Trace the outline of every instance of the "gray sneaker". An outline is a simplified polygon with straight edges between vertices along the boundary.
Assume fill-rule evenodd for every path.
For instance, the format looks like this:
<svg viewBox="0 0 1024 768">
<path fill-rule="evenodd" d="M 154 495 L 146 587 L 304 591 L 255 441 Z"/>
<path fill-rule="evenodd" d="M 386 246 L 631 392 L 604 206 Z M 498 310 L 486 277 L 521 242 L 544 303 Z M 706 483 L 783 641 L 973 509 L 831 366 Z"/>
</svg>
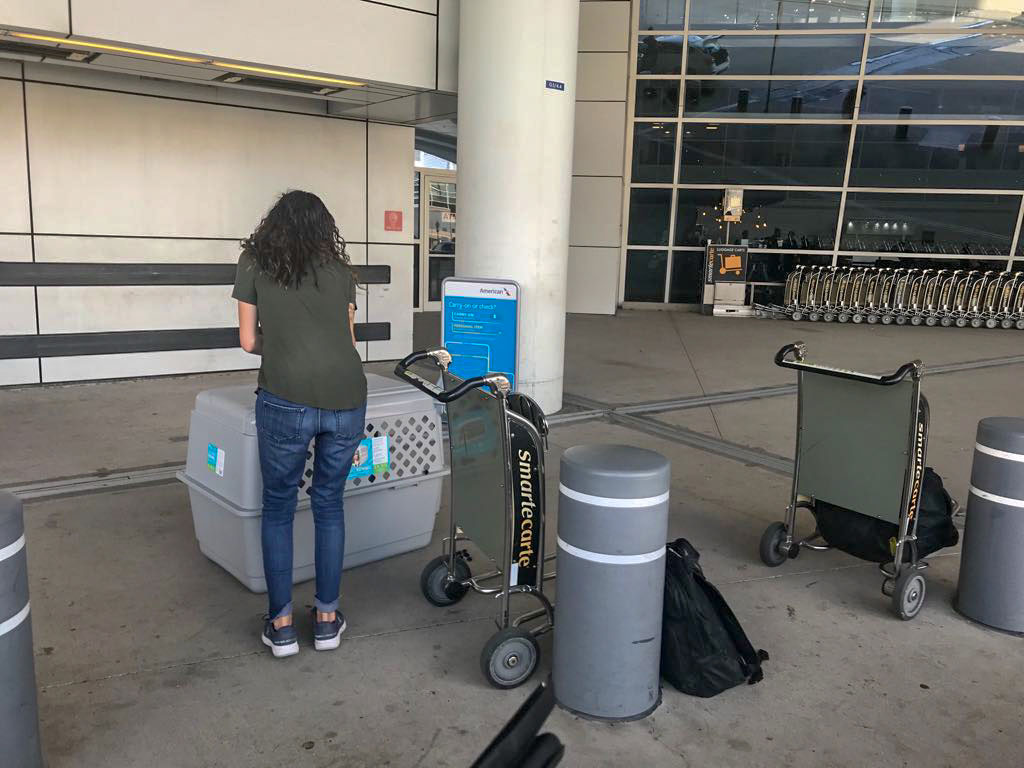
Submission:
<svg viewBox="0 0 1024 768">
<path fill-rule="evenodd" d="M 296 631 L 293 625 L 284 626 L 279 628 L 275 628 L 272 621 L 266 616 L 262 637 L 262 642 L 270 648 L 275 658 L 283 658 L 297 654 L 299 650 Z"/>
<path fill-rule="evenodd" d="M 340 637 L 347 627 L 343 613 L 337 609 L 334 621 L 328 622 L 317 621 L 317 611 L 313 609 L 313 629 L 315 650 L 320 651 L 337 649 L 340 644 Z"/>
</svg>

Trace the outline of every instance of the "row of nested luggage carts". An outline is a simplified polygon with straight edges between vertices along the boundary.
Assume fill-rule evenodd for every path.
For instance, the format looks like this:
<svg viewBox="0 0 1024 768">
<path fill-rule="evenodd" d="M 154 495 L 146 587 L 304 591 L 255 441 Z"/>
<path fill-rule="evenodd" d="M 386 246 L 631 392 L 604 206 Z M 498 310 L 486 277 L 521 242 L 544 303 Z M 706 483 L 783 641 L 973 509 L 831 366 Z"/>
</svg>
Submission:
<svg viewBox="0 0 1024 768">
<path fill-rule="evenodd" d="M 783 304 L 755 304 L 755 316 L 782 319 L 840 322 L 955 326 L 959 327 L 1016 328 L 1024 331 L 1024 272 L 897 268 L 815 266 L 800 266 L 790 273 L 785 284 Z"/>
</svg>

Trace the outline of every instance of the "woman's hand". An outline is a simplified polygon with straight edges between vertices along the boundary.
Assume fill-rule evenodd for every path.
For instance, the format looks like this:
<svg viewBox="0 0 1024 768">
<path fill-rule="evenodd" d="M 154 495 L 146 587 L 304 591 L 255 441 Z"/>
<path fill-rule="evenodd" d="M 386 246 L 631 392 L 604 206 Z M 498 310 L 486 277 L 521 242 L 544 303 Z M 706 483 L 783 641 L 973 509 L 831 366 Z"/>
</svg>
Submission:
<svg viewBox="0 0 1024 768">
<path fill-rule="evenodd" d="M 239 300 L 238 304 L 239 326 L 239 342 L 242 349 L 250 354 L 262 355 L 262 335 L 259 328 L 257 306 Z"/>
<path fill-rule="evenodd" d="M 357 343 L 355 333 L 355 319 L 356 309 L 355 304 L 349 303 L 348 307 L 349 323 L 353 346 L 357 348 Z"/>
</svg>

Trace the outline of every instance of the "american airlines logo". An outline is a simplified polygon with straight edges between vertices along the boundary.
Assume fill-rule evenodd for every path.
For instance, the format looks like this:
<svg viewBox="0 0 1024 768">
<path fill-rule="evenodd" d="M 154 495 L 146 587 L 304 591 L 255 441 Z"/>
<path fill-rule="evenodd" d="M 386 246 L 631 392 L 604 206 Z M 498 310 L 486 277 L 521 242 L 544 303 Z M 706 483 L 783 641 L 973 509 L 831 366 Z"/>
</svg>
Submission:
<svg viewBox="0 0 1024 768">
<path fill-rule="evenodd" d="M 481 294 L 495 295 L 500 296 L 505 296 L 511 298 L 513 294 L 506 288 L 503 287 L 499 288 L 479 288 Z"/>
</svg>

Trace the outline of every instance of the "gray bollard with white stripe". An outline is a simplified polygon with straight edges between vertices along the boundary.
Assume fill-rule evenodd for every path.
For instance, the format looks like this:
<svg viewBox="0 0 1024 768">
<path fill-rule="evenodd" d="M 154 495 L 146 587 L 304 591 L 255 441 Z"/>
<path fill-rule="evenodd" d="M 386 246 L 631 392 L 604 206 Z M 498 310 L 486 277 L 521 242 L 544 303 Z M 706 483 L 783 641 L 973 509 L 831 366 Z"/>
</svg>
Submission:
<svg viewBox="0 0 1024 768">
<path fill-rule="evenodd" d="M 660 704 L 660 657 L 670 474 L 670 461 L 656 452 L 624 445 L 572 446 L 561 456 L 557 559 L 558 595 L 554 633 L 553 683 L 555 697 L 560 706 L 584 717 L 606 720 L 632 720 L 647 716 Z"/>
<path fill-rule="evenodd" d="M 21 500 L 13 495 L 0 490 L 0 757 L 0 762 L 6 768 L 37 768 L 43 765 L 39 732 L 32 636 L 29 609 L 27 562 Z"/>
<path fill-rule="evenodd" d="M 999 629 L 1014 632 L 1024 632 L 1024 418 L 994 417 L 979 421 L 972 469 L 970 495 L 967 505 L 956 606 L 960 613 L 980 623 Z"/>
</svg>

